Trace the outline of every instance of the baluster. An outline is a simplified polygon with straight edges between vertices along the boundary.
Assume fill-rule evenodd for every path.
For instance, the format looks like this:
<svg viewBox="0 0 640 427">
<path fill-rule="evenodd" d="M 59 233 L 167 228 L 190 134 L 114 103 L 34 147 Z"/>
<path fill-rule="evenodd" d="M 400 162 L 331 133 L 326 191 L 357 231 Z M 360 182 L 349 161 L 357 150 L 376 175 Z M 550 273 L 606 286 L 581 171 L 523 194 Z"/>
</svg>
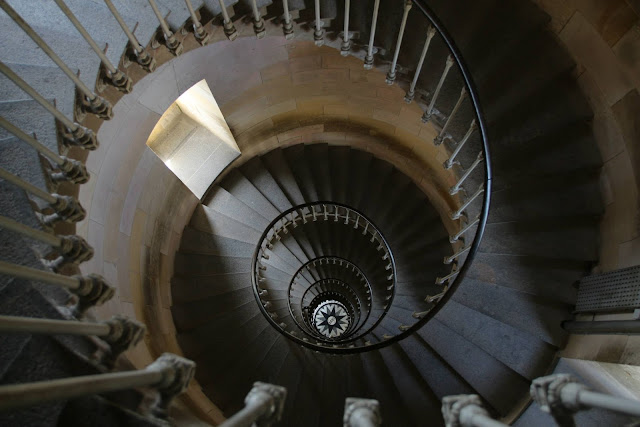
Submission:
<svg viewBox="0 0 640 427">
<path fill-rule="evenodd" d="M 429 105 L 422 117 L 423 123 L 427 123 L 431 118 L 433 114 L 434 107 L 442 87 L 449 72 L 454 63 L 454 59 L 452 55 L 449 55 L 446 60 L 445 67 Z"/>
<path fill-rule="evenodd" d="M 474 226 L 479 223 L 479 217 L 478 217 L 468 224 L 466 226 L 453 236 L 450 237 L 450 243 L 454 243 L 459 240 L 462 235 L 463 235 L 470 229 Z"/>
<path fill-rule="evenodd" d="M 481 151 L 477 158 L 471 166 L 467 170 L 455 185 L 450 189 L 449 194 L 453 195 L 457 194 L 460 190 L 461 186 L 468 177 L 483 159 L 483 155 Z"/>
<path fill-rule="evenodd" d="M 341 46 L 341 56 L 348 56 L 351 46 L 351 35 L 349 34 L 350 0 L 345 0 L 344 18 L 343 39 Z"/>
<path fill-rule="evenodd" d="M 289 40 L 293 38 L 294 36 L 293 26 L 291 20 L 291 16 L 289 11 L 288 0 L 282 0 L 283 4 L 283 12 L 284 10 L 283 19 L 283 32 L 285 36 L 285 39 Z"/>
<path fill-rule="evenodd" d="M 4 63 L 0 61 L 0 71 L 42 106 L 59 121 L 65 126 L 66 130 L 63 136 L 64 142 L 68 145 L 76 145 L 89 150 L 95 150 L 99 144 L 93 131 L 74 122 L 69 119 L 57 109 L 8 67 Z"/>
<path fill-rule="evenodd" d="M 90 35 L 67 6 L 63 0 L 54 0 L 58 6 L 71 22 L 77 30 L 87 42 L 101 60 L 102 64 L 106 71 L 107 76 L 113 85 L 117 89 L 126 93 L 130 93 L 132 86 L 132 82 L 128 76 L 114 66 Z"/>
<path fill-rule="evenodd" d="M 36 269 L 0 261 L 0 273 L 3 274 L 28 280 L 47 283 L 65 288 L 78 297 L 78 302 L 74 310 L 76 317 L 80 316 L 89 308 L 93 306 L 98 306 L 111 299 L 115 294 L 115 289 L 108 284 L 104 278 L 98 275 L 92 274 L 88 276 L 65 276 L 46 271 Z"/>
<path fill-rule="evenodd" d="M 116 315 L 106 322 L 94 323 L 66 320 L 58 320 L 10 316 L 0 316 L 0 332 L 7 333 L 20 333 L 62 335 L 90 335 L 97 336 L 109 344 L 110 349 L 106 358 L 101 361 L 111 367 L 119 355 L 137 345 L 143 337 L 145 328 L 142 324 L 122 316 Z"/>
<path fill-rule="evenodd" d="M 185 0 L 186 5 L 190 14 L 193 25 L 194 35 L 195 39 L 203 46 L 207 44 L 210 40 L 210 36 L 205 30 L 198 18 L 191 2 L 191 0 Z"/>
<path fill-rule="evenodd" d="M 155 71 L 157 65 L 155 60 L 139 42 L 133 33 L 128 27 L 118 11 L 113 4 L 111 0 L 103 0 L 129 40 L 130 45 L 137 63 L 144 69 L 149 72 Z"/>
<path fill-rule="evenodd" d="M 282 416 L 287 392 L 286 388 L 270 384 L 259 382 L 255 382 L 252 388 L 245 398 L 245 407 L 227 420 L 219 427 L 244 426 L 254 425 L 254 422 L 259 419 L 261 425 L 271 425 L 279 422 Z"/>
<path fill-rule="evenodd" d="M 82 376 L 19 384 L 14 384 L 0 386 L 0 409 L 17 408 L 52 401 L 62 401 L 87 395 L 98 394 L 141 387 L 151 387 L 157 389 L 160 398 L 152 410 L 155 416 L 166 417 L 168 408 L 173 398 L 186 390 L 194 374 L 195 368 L 194 362 L 172 354 L 165 353 L 144 369 L 139 370 Z"/>
<path fill-rule="evenodd" d="M 111 119 L 113 116 L 112 106 L 108 101 L 91 91 L 78 77 L 44 41 L 22 18 L 16 11 L 7 4 L 5 0 L 0 0 L 0 6 L 9 16 L 15 23 L 19 25 L 22 29 L 40 48 L 43 52 L 49 56 L 52 60 L 74 84 L 79 92 L 83 95 L 82 100 L 80 104 L 81 110 L 77 112 L 81 120 L 86 110 L 104 119 Z"/>
<path fill-rule="evenodd" d="M 441 285 L 455 277 L 459 274 L 459 270 L 458 269 L 454 268 L 451 273 L 443 277 L 437 277 L 434 284 Z"/>
<path fill-rule="evenodd" d="M 412 313 L 412 317 L 417 319 L 421 319 L 428 314 L 430 310 L 426 310 L 428 311 L 418 312 L 414 312 Z"/>
<path fill-rule="evenodd" d="M 455 220 L 459 219 L 462 215 L 463 212 L 477 197 L 484 192 L 484 184 L 482 183 L 479 187 L 477 191 L 455 212 L 451 215 L 451 220 Z"/>
<path fill-rule="evenodd" d="M 12 183 L 17 186 L 48 203 L 50 208 L 55 212 L 47 215 L 37 213 L 44 226 L 49 227 L 59 221 L 63 221 L 73 223 L 83 220 L 86 216 L 86 212 L 80 204 L 75 198 L 68 196 L 64 196 L 57 194 L 50 194 L 30 183 L 25 181 L 1 168 L 0 169 L 0 178 Z"/>
<path fill-rule="evenodd" d="M 488 411 L 483 407 L 481 399 L 478 395 L 456 395 L 452 396 L 447 396 L 442 399 L 442 411 L 445 425 L 449 426 L 472 427 L 506 427 L 506 425 L 491 418 Z"/>
<path fill-rule="evenodd" d="M 322 46 L 324 43 L 324 31 L 323 29 L 324 23 L 321 19 L 320 6 L 320 0 L 314 0 L 315 14 L 315 24 L 314 39 L 316 46 Z"/>
<path fill-rule="evenodd" d="M 87 183 L 89 175 L 84 165 L 79 161 L 61 156 L 51 150 L 32 137 L 28 135 L 5 119 L 0 116 L 0 126 L 4 128 L 11 133 L 24 142 L 28 144 L 41 154 L 51 160 L 57 167 L 59 171 L 51 173 L 51 178 L 54 182 L 61 181 L 68 181 L 77 184 Z"/>
<path fill-rule="evenodd" d="M 394 55 L 390 69 L 386 77 L 386 84 L 392 85 L 395 81 L 396 75 L 396 71 L 397 63 L 402 42 L 406 26 L 408 15 L 412 7 L 412 0 L 405 0 L 404 5 L 404 10 L 401 23 L 397 41 L 395 49 Z"/>
<path fill-rule="evenodd" d="M 251 0 L 251 4 L 254 17 L 253 24 L 254 31 L 258 39 L 264 38 L 266 34 L 266 30 L 265 25 L 257 6 L 257 0 Z"/>
<path fill-rule="evenodd" d="M 471 246 L 472 245 L 468 245 L 452 255 L 444 258 L 444 264 L 450 264 L 459 257 L 463 254 L 470 250 Z"/>
<path fill-rule="evenodd" d="M 343 423 L 344 427 L 379 427 L 382 423 L 382 418 L 380 414 L 380 405 L 378 401 L 373 399 L 353 398 L 346 398 L 345 403 L 345 407 L 343 419 Z"/>
<path fill-rule="evenodd" d="M 58 236 L 39 230 L 34 229 L 3 216 L 0 216 L 0 227 L 13 231 L 51 246 L 59 253 L 59 257 L 51 261 L 45 259 L 41 260 L 45 265 L 55 271 L 67 264 L 78 264 L 92 258 L 93 254 L 93 248 L 83 239 L 77 235 Z"/>
<path fill-rule="evenodd" d="M 238 34 L 236 29 L 231 20 L 228 13 L 224 0 L 219 0 L 222 16 L 223 14 L 223 26 L 224 32 L 228 39 L 232 41 L 236 39 Z"/>
<path fill-rule="evenodd" d="M 443 127 L 438 135 L 434 140 L 434 145 L 439 146 L 442 142 L 445 137 L 451 137 L 446 132 L 447 129 L 457 112 L 466 96 L 467 92 L 464 86 L 461 91 L 460 95 L 452 111 L 448 117 Z"/>
<path fill-rule="evenodd" d="M 455 159 L 461 150 L 472 134 L 476 126 L 476 122 L 474 118 L 471 123 L 469 127 L 467 132 L 463 138 L 458 144 L 448 160 L 444 162 L 443 167 L 448 170 L 453 166 L 454 162 L 455 163 L 459 164 L 459 162 L 455 162 Z"/>
<path fill-rule="evenodd" d="M 158 20 L 163 33 L 164 38 L 166 47 L 170 50 L 173 55 L 177 56 L 181 54 L 183 50 L 183 46 L 181 41 L 178 41 L 174 33 L 170 29 L 164 18 L 160 12 L 155 0 L 148 0 L 151 7 Z M 155 37 L 152 43 L 152 48 L 157 48 L 160 46 Z"/>
<path fill-rule="evenodd" d="M 371 28 L 370 32 L 370 36 L 367 54 L 364 61 L 364 68 L 368 70 L 368 69 L 372 69 L 373 65 L 374 41 L 377 24 L 379 5 L 381 0 L 374 0 L 374 7 Z"/>
<path fill-rule="evenodd" d="M 427 36 L 413 79 L 409 89 L 404 98 L 407 103 L 411 103 L 413 101 L 415 94 L 415 88 L 427 53 L 430 46 L 431 41 L 434 36 L 436 31 L 434 27 L 430 25 L 427 34 Z"/>
<path fill-rule="evenodd" d="M 446 293 L 448 289 L 448 286 L 445 286 L 442 292 L 439 293 L 435 295 L 428 295 L 425 299 L 424 301 L 428 303 L 432 303 L 436 302 L 437 303 Z"/>
<path fill-rule="evenodd" d="M 580 411 L 595 408 L 607 410 L 634 417 L 640 417 L 640 403 L 636 400 L 622 398 L 592 391 L 587 387 L 579 382 L 576 378 L 568 374 L 556 374 L 534 379 L 530 388 L 530 395 L 543 411 L 551 414 L 559 426 L 574 426 L 573 414 Z"/>
</svg>

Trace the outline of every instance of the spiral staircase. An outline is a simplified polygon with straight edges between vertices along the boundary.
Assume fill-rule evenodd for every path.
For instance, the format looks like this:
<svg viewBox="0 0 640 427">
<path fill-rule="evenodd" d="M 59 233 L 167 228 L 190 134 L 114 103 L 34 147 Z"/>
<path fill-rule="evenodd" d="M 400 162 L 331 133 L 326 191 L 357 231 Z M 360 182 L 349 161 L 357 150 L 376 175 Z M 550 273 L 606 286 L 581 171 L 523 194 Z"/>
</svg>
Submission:
<svg viewBox="0 0 640 427">
<path fill-rule="evenodd" d="M 410 15 L 406 3 L 395 1 L 352 2 L 347 13 L 342 1 L 285 1 L 289 11 L 270 1 L 224 2 L 236 12 L 227 18 L 217 1 L 192 1 L 198 22 L 183 0 L 112 2 L 135 32 L 140 51 L 123 33 L 103 2 L 66 2 L 116 66 L 126 63 L 139 77 L 154 69 L 147 57 L 149 51 L 161 63 L 180 53 L 176 40 L 195 51 L 204 43 L 222 43 L 225 37 L 281 37 L 289 43 L 312 40 L 364 60 L 382 78 L 407 90 L 406 100 L 427 109 L 422 121 L 432 123 L 449 160 L 443 165 L 452 178 L 449 211 L 434 203 L 415 179 L 394 164 L 362 148 L 308 141 L 243 157 L 225 169 L 196 208 L 182 233 L 171 280 L 172 317 L 183 356 L 196 362 L 195 378 L 207 397 L 228 417 L 242 408 L 244 397 L 254 381 L 278 384 L 288 389 L 282 425 L 340 425 L 345 397 L 357 396 L 378 399 L 386 425 L 442 424 L 441 400 L 448 395 L 478 394 L 492 415 L 513 422 L 529 402 L 530 381 L 552 371 L 567 337 L 560 323 L 570 317 L 576 293 L 572 285 L 597 261 L 597 225 L 602 210 L 598 185 L 599 156 L 589 126 L 591 111 L 572 76 L 574 64 L 545 28 L 548 17 L 527 1 L 428 2 L 428 10 L 418 1 Z M 0 50 L 0 60 L 67 116 L 96 131 L 128 86 L 93 55 L 69 21 L 59 20 L 53 0 L 35 8 L 30 2 L 2 1 L 11 5 L 75 71 L 84 85 L 102 95 L 91 102 L 59 68 L 46 64 L 7 15 L 0 16 L 6 40 Z M 88 361 L 86 340 L 3 335 L 0 377 L 2 384 L 103 371 Z M 96 413 L 110 414 L 101 425 L 153 423 L 134 414 L 145 398 L 133 392 L 95 402 L 73 400 L 28 411 L 0 413 L 3 425 L 98 422 Z M 10 82 L 2 80 L 0 116 L 52 150 L 84 162 L 87 151 L 57 142 L 62 139 L 91 148 L 68 124 L 56 122 Z M 69 319 L 76 314 L 52 308 L 67 305 L 67 292 L 46 285 L 6 279 L 1 289 L 2 314 Z M 46 174 L 52 167 L 6 132 L 1 135 L 3 168 L 42 189 L 77 195 L 77 185 L 52 183 Z M 2 214 L 35 229 L 52 230 L 33 216 L 33 210 L 48 213 L 47 206 L 29 199 L 8 182 L 2 182 Z M 3 260 L 42 270 L 30 247 L 18 236 L 2 229 Z M 78 274 L 77 263 L 53 269 L 64 275 Z M 73 225 L 57 224 L 55 234 L 73 234 Z M 24 368 L 30 359 L 43 368 L 36 372 Z"/>
</svg>

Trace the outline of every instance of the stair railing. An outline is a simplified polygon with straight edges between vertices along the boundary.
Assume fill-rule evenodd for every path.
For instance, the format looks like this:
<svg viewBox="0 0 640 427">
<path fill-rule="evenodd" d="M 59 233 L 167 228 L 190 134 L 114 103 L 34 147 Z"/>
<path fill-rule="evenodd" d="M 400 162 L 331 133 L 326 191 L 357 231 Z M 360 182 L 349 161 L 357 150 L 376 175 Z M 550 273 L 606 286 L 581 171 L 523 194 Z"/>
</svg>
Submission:
<svg viewBox="0 0 640 427">
<path fill-rule="evenodd" d="M 221 424 L 220 427 L 250 427 L 255 425 L 264 426 L 270 426 L 275 424 L 280 421 L 284 408 L 287 392 L 286 388 L 270 384 L 259 382 L 255 382 L 244 400 L 245 407 Z"/>
<path fill-rule="evenodd" d="M 104 0 L 105 3 L 123 31 L 129 40 L 130 48 L 132 51 L 133 55 L 125 56 L 125 66 L 127 66 L 129 57 L 133 56 L 138 64 L 144 69 L 149 72 L 155 71 L 157 65 L 155 60 L 139 42 L 133 33 L 128 27 L 120 14 L 113 4 L 111 0 Z"/>
<path fill-rule="evenodd" d="M 67 181 L 74 184 L 82 184 L 88 182 L 89 175 L 85 166 L 77 160 L 68 158 L 60 155 L 56 153 L 41 143 L 34 137 L 28 135 L 4 118 L 0 117 L 0 127 L 2 127 L 33 148 L 39 153 L 50 160 L 54 164 L 58 171 L 52 172 L 49 176 L 54 183 L 62 181 Z"/>
<path fill-rule="evenodd" d="M 144 369 L 131 371 L 82 376 L 19 384 L 5 385 L 0 385 L 0 410 L 12 409 L 54 401 L 66 400 L 89 395 L 111 392 L 141 387 L 150 387 L 157 390 L 160 398 L 151 410 L 153 414 L 160 417 L 166 417 L 168 408 L 173 398 L 184 391 L 193 377 L 195 369 L 195 363 L 191 361 L 169 353 L 165 353 Z"/>
<path fill-rule="evenodd" d="M 83 111 L 87 111 L 92 113 L 103 119 L 109 119 L 113 117 L 112 105 L 105 99 L 99 96 L 86 86 L 82 81 L 64 62 L 18 13 L 4 0 L 0 0 L 0 6 L 15 23 L 19 25 L 22 29 L 38 46 L 60 69 L 74 84 L 83 97 L 83 101 L 80 106 Z"/>
<path fill-rule="evenodd" d="M 493 419 L 484 407 L 480 398 L 478 395 L 456 395 L 454 396 L 447 396 L 442 399 L 442 412 L 446 427 L 506 427 L 507 425 Z"/>
<path fill-rule="evenodd" d="M 90 150 L 95 150 L 99 144 L 93 131 L 69 119 L 52 104 L 45 99 L 45 98 L 29 85 L 4 63 L 0 61 L 0 72 L 9 78 L 16 85 L 30 96 L 59 121 L 67 129 L 63 134 L 63 140 L 67 145 L 74 146 L 78 146 Z"/>
<path fill-rule="evenodd" d="M 572 416 L 579 411 L 597 408 L 635 417 L 640 417 L 640 401 L 627 399 L 596 392 L 591 390 L 569 374 L 556 374 L 539 378 L 532 382 L 530 390 L 531 396 L 544 412 L 550 413 L 561 427 L 571 427 L 576 426 Z"/>
<path fill-rule="evenodd" d="M 343 427 L 377 427 L 382 425 L 382 418 L 380 412 L 380 405 L 378 401 L 373 399 L 355 398 L 347 398 L 345 401 L 345 407 L 343 419 Z"/>
</svg>

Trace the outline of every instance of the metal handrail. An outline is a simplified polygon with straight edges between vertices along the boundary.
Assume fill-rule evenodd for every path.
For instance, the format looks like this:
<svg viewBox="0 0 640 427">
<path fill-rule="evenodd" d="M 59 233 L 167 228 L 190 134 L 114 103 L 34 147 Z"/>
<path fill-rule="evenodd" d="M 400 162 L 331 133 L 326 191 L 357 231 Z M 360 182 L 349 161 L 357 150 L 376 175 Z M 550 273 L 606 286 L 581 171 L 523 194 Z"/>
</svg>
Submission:
<svg viewBox="0 0 640 427">
<path fill-rule="evenodd" d="M 377 238 L 386 249 L 385 252 L 391 266 L 392 272 L 389 277 L 393 285 L 390 290 L 390 296 L 386 305 L 382 313 L 376 322 L 370 329 L 368 333 L 376 328 L 384 318 L 391 306 L 395 293 L 396 270 L 395 265 L 395 260 L 391 251 L 388 243 L 377 227 L 361 212 L 353 208 L 340 203 L 321 201 L 317 201 L 295 206 L 283 212 L 268 225 L 258 241 L 261 242 L 266 241 L 270 232 L 275 228 L 276 224 L 284 219 L 293 212 L 298 212 L 303 210 L 308 207 L 319 205 L 330 205 L 339 207 L 355 213 L 360 217 L 366 219 L 365 233 L 368 233 L 369 228 L 372 228 L 372 239 Z M 260 258 L 266 248 L 261 243 L 257 245 L 252 258 L 251 275 L 253 292 L 260 309 L 267 321 L 280 333 L 299 344 L 316 350 L 341 353 L 344 349 L 348 353 L 352 353 L 371 349 L 375 345 L 370 345 L 360 348 L 355 347 L 347 348 L 334 347 L 339 343 L 332 342 L 332 347 L 328 348 L 324 346 L 311 343 L 295 336 L 283 329 L 277 321 L 272 317 L 267 309 L 261 301 L 259 281 L 258 282 Z M 333 214 L 323 213 L 319 215 L 334 218 Z M 339 344 L 351 342 L 353 340 L 346 340 Z M 376 344 L 386 344 L 389 340 L 384 341 Z M 281 229 L 287 228 L 284 225 Z M 311 212 L 316 212 L 313 208 Z"/>
<path fill-rule="evenodd" d="M 436 304 L 430 310 L 417 314 L 418 321 L 398 334 L 379 342 L 362 347 L 342 348 L 319 346 L 291 335 L 281 330 L 275 320 L 270 317 L 263 306 L 259 304 L 261 310 L 269 322 L 281 333 L 298 344 L 322 352 L 345 354 L 349 354 L 378 349 L 406 338 L 433 318 L 452 296 L 464 279 L 477 253 L 486 228 L 489 212 L 492 187 L 492 171 L 487 124 L 480 103 L 479 94 L 469 70 L 457 45 L 440 20 L 424 0 L 414 0 L 413 2 L 429 22 L 432 28 L 439 34 L 446 46 L 463 79 L 466 89 L 460 97 L 468 97 L 475 112 L 476 127 L 480 134 L 481 138 L 482 149 L 475 163 L 476 167 L 479 163 L 480 158 L 484 166 L 484 174 L 483 191 L 475 193 L 477 197 L 483 193 L 483 199 L 473 242 L 463 250 L 468 253 L 458 272 Z M 260 301 L 257 291 L 258 287 L 255 276 L 252 274 L 253 288 L 256 299 Z M 255 264 L 261 248 L 257 247 L 251 271 L 255 271 Z M 411 102 L 413 98 L 411 88 L 406 97 L 407 102 Z M 261 238 L 262 241 L 266 236 L 266 231 Z M 271 223 L 267 231 L 275 224 Z M 427 43 L 431 41 L 428 37 Z"/>
</svg>

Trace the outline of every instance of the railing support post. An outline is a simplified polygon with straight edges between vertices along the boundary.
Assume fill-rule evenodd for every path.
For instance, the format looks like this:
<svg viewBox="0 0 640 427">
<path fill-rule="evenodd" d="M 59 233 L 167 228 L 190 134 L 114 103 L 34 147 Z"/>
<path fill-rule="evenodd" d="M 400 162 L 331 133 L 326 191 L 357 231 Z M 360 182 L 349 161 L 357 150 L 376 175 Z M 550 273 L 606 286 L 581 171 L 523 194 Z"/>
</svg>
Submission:
<svg viewBox="0 0 640 427">
<path fill-rule="evenodd" d="M 0 261 L 0 273 L 24 279 L 42 282 L 63 287 L 67 289 L 72 293 L 78 296 L 78 302 L 73 312 L 79 317 L 90 307 L 96 305 L 100 305 L 112 298 L 115 293 L 115 289 L 109 285 L 103 277 L 98 275 L 93 274 L 85 277 L 81 276 L 76 276 L 70 277 L 32 268 Z"/>
<path fill-rule="evenodd" d="M 375 0 L 374 5 L 370 35 L 367 53 L 365 57 L 364 64 L 364 69 L 372 69 L 374 57 L 373 58 L 374 50 L 375 34 L 377 25 L 378 15 L 380 0 Z"/>
<path fill-rule="evenodd" d="M 390 69 L 386 77 L 386 84 L 392 85 L 395 81 L 396 75 L 396 71 L 397 63 L 402 42 L 406 26 L 408 15 L 413 5 L 412 0 L 405 0 L 404 5 L 404 10 L 400 27 L 397 41 L 395 49 L 394 55 Z"/>
<path fill-rule="evenodd" d="M 261 382 L 255 382 L 245 399 L 245 407 L 226 421 L 219 427 L 242 427 L 256 425 L 267 427 L 272 425 L 280 421 L 283 411 L 287 392 L 285 388 L 283 387 Z"/>
<path fill-rule="evenodd" d="M 350 0 L 345 0 L 344 17 L 343 40 L 341 46 L 341 56 L 348 56 L 349 52 L 351 48 L 351 36 L 349 32 L 350 4 Z"/>
<path fill-rule="evenodd" d="M 476 122 L 474 118 L 471 123 L 465 135 L 461 141 L 457 145 L 455 149 L 448 160 L 444 162 L 443 166 L 447 170 L 451 168 L 455 162 L 455 159 L 468 140 L 471 136 L 476 126 Z"/>
<path fill-rule="evenodd" d="M 64 2 L 63 0 L 54 0 L 57 5 L 85 40 L 100 59 L 105 71 L 106 76 L 108 77 L 114 87 L 121 91 L 128 93 L 132 90 L 132 82 L 130 78 L 116 67 L 111 62 L 75 16 Z"/>
<path fill-rule="evenodd" d="M 96 137 L 93 131 L 72 121 L 59 111 L 55 107 L 7 66 L 2 62 L 0 62 L 0 72 L 9 78 L 16 85 L 30 96 L 58 120 L 65 128 L 63 135 L 64 141 L 66 145 L 72 145 L 79 146 L 85 149 L 91 150 L 95 150 L 99 145 Z"/>
<path fill-rule="evenodd" d="M 293 26 L 291 20 L 291 16 L 289 11 L 288 0 L 282 0 L 283 6 L 283 32 L 285 36 L 285 39 L 289 40 L 294 37 L 294 33 Z"/>
<path fill-rule="evenodd" d="M 113 4 L 111 0 L 103 0 L 118 23 L 129 40 L 129 41 L 133 55 L 137 63 L 144 69 L 149 72 L 153 72 L 156 68 L 157 65 L 155 60 L 144 48 L 139 42 L 135 36 L 128 27 L 118 11 Z M 126 62 L 125 67 L 127 67 L 128 62 Z"/>
<path fill-rule="evenodd" d="M 191 17 L 194 33 L 194 37 L 203 47 L 208 43 L 210 39 L 210 35 L 208 34 L 199 20 L 191 2 L 191 0 L 185 0 L 185 2 Z"/>
<path fill-rule="evenodd" d="M 266 30 L 264 21 L 258 9 L 256 0 L 251 0 L 251 4 L 254 17 L 253 22 L 253 27 L 257 38 L 260 39 L 264 38 L 266 34 Z"/>
<path fill-rule="evenodd" d="M 561 427 L 571 427 L 575 426 L 573 414 L 584 409 L 599 408 L 637 417 L 640 417 L 640 402 L 608 395 L 591 391 L 572 376 L 567 374 L 556 374 L 538 378 L 531 383 L 530 395 L 543 411 L 550 413 Z"/>
<path fill-rule="evenodd" d="M 411 103 L 415 96 L 415 90 L 417 83 L 419 77 L 421 72 L 422 67 L 432 39 L 436 32 L 436 28 L 430 25 L 427 33 L 427 37 L 424 44 L 419 61 L 416 68 L 412 82 L 409 89 L 404 98 L 406 103 Z"/>
<path fill-rule="evenodd" d="M 238 35 L 237 31 L 234 25 L 229 16 L 226 5 L 225 6 L 224 0 L 219 0 L 221 11 L 223 18 L 223 26 L 224 32 L 228 39 L 232 41 L 236 39 Z"/>
<path fill-rule="evenodd" d="M 481 398 L 477 395 L 455 395 L 443 397 L 442 403 L 442 412 L 446 427 L 504 427 L 506 425 L 491 418 L 487 410 L 482 405 Z"/>
<path fill-rule="evenodd" d="M 345 407 L 343 419 L 343 427 L 379 427 L 382 423 L 382 418 L 380 414 L 379 402 L 373 399 L 353 398 L 346 398 L 345 403 Z"/>
<path fill-rule="evenodd" d="M 468 168 L 456 184 L 450 189 L 449 194 L 453 195 L 457 194 L 460 190 L 463 183 L 483 159 L 483 154 L 484 153 L 480 152 L 473 164 Z"/>
<path fill-rule="evenodd" d="M 449 55 L 447 58 L 444 69 L 438 84 L 435 90 L 429 105 L 422 117 L 422 122 L 426 123 L 430 120 L 433 115 L 433 111 L 438 97 L 442 87 L 450 70 L 454 63 L 454 59 L 452 55 Z"/>
<path fill-rule="evenodd" d="M 315 20 L 314 41 L 316 46 L 322 46 L 324 43 L 324 33 L 325 33 L 323 29 L 324 23 L 321 18 L 320 4 L 320 0 L 314 0 L 315 16 Z"/>
<path fill-rule="evenodd" d="M 140 387 L 153 387 L 159 392 L 161 400 L 153 410 L 155 415 L 164 416 L 172 398 L 184 391 L 193 377 L 195 369 L 195 363 L 191 361 L 169 353 L 165 353 L 143 370 L 91 375 L 20 384 L 0 385 L 0 410 L 28 406 L 53 401 L 66 400 L 83 396 L 110 392 Z"/>
<path fill-rule="evenodd" d="M 170 29 L 164 18 L 160 12 L 155 0 L 148 0 L 151 7 L 159 22 L 165 40 L 165 44 L 170 51 L 173 55 L 178 56 L 182 53 L 183 49 L 182 42 L 177 40 L 174 33 Z M 158 42 L 154 39 L 155 44 L 152 41 L 152 47 L 156 48 L 160 46 Z"/>
<path fill-rule="evenodd" d="M 450 114 L 447 118 L 445 123 L 438 135 L 434 139 L 434 145 L 439 146 L 443 142 L 444 138 L 451 137 L 447 132 L 448 127 L 455 116 L 467 94 L 466 87 L 463 87 L 461 91 L 460 95 L 453 109 Z"/>
</svg>

